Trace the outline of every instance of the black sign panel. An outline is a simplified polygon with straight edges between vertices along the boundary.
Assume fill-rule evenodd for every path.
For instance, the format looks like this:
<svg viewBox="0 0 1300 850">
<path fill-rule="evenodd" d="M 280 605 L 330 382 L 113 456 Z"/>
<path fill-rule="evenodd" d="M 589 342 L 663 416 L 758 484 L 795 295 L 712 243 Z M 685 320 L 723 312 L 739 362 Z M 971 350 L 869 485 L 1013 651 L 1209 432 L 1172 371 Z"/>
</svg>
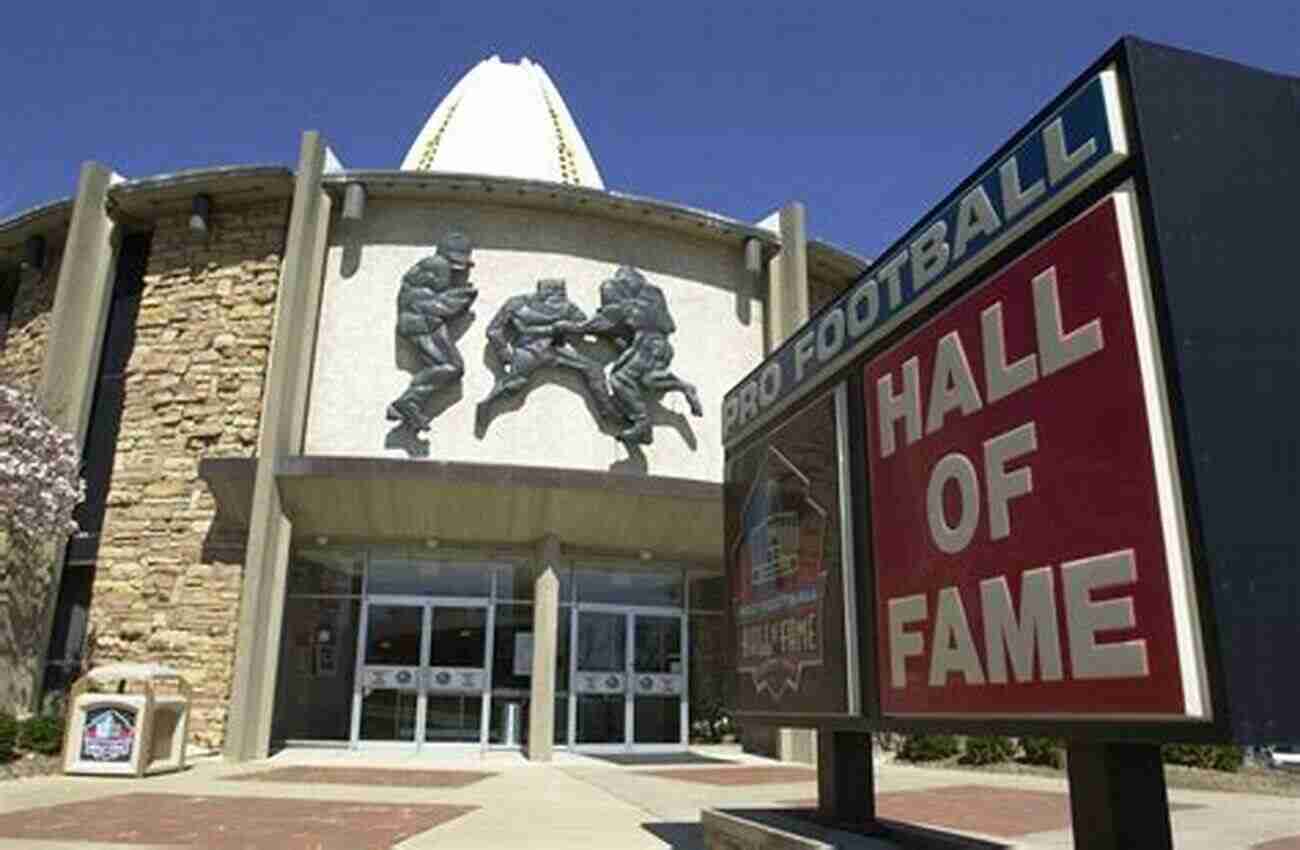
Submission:
<svg viewBox="0 0 1300 850">
<path fill-rule="evenodd" d="M 840 498 L 847 495 L 841 483 L 841 459 L 837 439 L 837 395 L 833 392 L 823 396 L 738 453 L 729 461 L 726 488 L 726 541 L 734 643 L 735 709 L 738 713 L 796 715 L 840 716 L 857 712 L 855 638 L 847 628 L 845 601 L 855 599 L 844 583 L 854 578 L 847 572 Z"/>
</svg>

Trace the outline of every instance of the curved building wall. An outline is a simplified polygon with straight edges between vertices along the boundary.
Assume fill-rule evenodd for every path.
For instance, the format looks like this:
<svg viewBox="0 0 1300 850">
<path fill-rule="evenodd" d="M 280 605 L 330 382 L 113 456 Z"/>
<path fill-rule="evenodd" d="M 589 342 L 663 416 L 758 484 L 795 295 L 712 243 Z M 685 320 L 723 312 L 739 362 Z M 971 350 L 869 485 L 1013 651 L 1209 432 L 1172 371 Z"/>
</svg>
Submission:
<svg viewBox="0 0 1300 850">
<path fill-rule="evenodd" d="M 132 352 L 127 367 L 110 493 L 104 517 L 90 611 L 93 639 L 88 649 L 95 665 L 118 661 L 159 661 L 180 671 L 194 688 L 190 727 L 191 740 L 208 747 L 221 743 L 230 688 L 243 570 L 245 530 L 219 523 L 213 496 L 198 474 L 200 459 L 248 457 L 255 454 L 288 204 L 282 200 L 227 208 L 213 215 L 211 241 L 195 244 L 188 230 L 188 213 L 158 219 L 150 246 Z"/>
<path fill-rule="evenodd" d="M 328 245 L 304 454 L 407 458 L 623 472 L 720 482 L 722 470 L 720 413 L 723 394 L 763 356 L 763 312 L 737 244 L 686 237 L 677 232 L 563 209 L 372 200 L 361 222 L 336 221 Z M 693 417 L 682 394 L 671 393 L 650 404 L 654 443 L 628 451 L 616 438 L 617 427 L 596 422 L 593 399 L 575 370 L 554 367 L 537 372 L 524 391 L 479 410 L 500 369 L 484 331 L 508 298 L 534 292 L 539 278 L 565 278 L 569 299 L 590 317 L 600 305 L 599 286 L 622 264 L 633 265 L 664 294 L 677 330 L 669 339 L 675 352 L 671 372 L 697 386 L 704 415 Z M 464 233 L 474 245 L 471 280 L 480 292 L 470 314 L 450 324 L 465 366 L 464 378 L 433 396 L 431 427 L 422 440 L 385 418 L 385 407 L 405 389 L 416 364 L 412 348 L 395 333 L 397 295 L 403 274 L 451 232 Z M 617 356 L 614 346 L 590 338 L 575 348 L 606 366 Z"/>
<path fill-rule="evenodd" d="M 41 635 L 40 624 L 51 582 L 48 572 L 20 560 L 8 548 L 7 541 L 0 540 L 0 583 L 7 591 L 0 603 L 0 709 L 23 711 L 29 707 L 32 687 L 36 679 Z M 0 380 L 33 392 L 38 389 L 50 329 L 52 308 L 61 259 L 57 245 L 52 247 L 45 271 L 40 274 L 24 270 L 7 284 L 16 286 L 6 332 L 0 340 Z"/>
</svg>

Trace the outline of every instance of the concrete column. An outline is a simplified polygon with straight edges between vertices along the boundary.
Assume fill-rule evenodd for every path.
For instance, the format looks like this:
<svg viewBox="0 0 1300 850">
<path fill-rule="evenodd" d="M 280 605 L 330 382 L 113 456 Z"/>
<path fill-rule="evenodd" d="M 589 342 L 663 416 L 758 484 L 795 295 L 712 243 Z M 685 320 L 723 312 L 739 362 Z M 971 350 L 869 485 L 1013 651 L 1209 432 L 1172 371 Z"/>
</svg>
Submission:
<svg viewBox="0 0 1300 850">
<path fill-rule="evenodd" d="M 79 446 L 84 446 L 114 280 L 120 236 L 118 229 L 107 211 L 107 192 L 113 180 L 112 170 L 94 161 L 82 165 L 56 290 L 40 388 L 40 397 L 54 421 L 75 435 Z"/>
<path fill-rule="evenodd" d="M 560 555 L 560 545 L 557 537 L 549 534 L 539 545 L 540 573 L 535 584 L 534 598 L 533 653 L 530 698 L 528 759 L 535 761 L 548 761 L 552 760 L 555 723 L 554 709 L 558 639 L 559 581 L 556 572 Z"/>
<path fill-rule="evenodd" d="M 107 193 L 115 178 L 112 170 L 96 162 L 85 162 L 81 169 L 51 313 L 51 328 L 47 342 L 38 395 L 53 421 L 73 435 L 80 450 L 84 449 L 115 278 L 120 231 L 107 211 Z M 50 589 L 37 650 L 31 693 L 31 709 L 38 709 L 65 554 L 66 539 L 55 544 Z"/>
<path fill-rule="evenodd" d="M 769 350 L 775 350 L 809 319 L 809 288 L 807 272 L 806 210 L 802 202 L 792 201 L 783 206 L 776 215 L 781 238 L 781 251 L 769 263 L 768 313 L 769 317 Z M 815 764 L 818 747 L 817 730 L 784 728 L 777 733 L 778 759 Z"/>
<path fill-rule="evenodd" d="M 268 376 L 266 380 L 258 446 L 258 456 L 241 599 L 236 658 L 224 744 L 225 757 L 238 762 L 267 756 L 279 655 L 291 532 L 291 525 L 282 510 L 275 478 L 275 468 L 281 458 L 301 452 L 320 298 L 323 264 L 328 235 L 331 201 L 321 186 L 326 150 L 318 132 L 303 134 L 277 297 Z"/>
<path fill-rule="evenodd" d="M 782 207 L 777 214 L 782 249 L 769 263 L 768 315 L 769 347 L 774 350 L 809 318 L 809 303 L 807 267 L 806 213 L 803 203 L 792 201 Z"/>
</svg>

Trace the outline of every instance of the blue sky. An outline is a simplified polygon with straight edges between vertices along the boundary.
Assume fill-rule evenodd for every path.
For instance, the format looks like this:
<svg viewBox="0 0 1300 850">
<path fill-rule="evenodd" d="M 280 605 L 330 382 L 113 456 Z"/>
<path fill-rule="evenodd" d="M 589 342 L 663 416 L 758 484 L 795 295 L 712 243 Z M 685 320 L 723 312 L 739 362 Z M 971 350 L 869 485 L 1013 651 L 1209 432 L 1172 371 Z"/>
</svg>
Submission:
<svg viewBox="0 0 1300 850">
<path fill-rule="evenodd" d="M 984 4 L 977 11 L 939 3 L 585 2 L 517 3 L 393 3 L 189 1 L 177 3 L 21 3 L 6 9 L 0 40 L 0 217 L 73 192 L 79 162 L 94 158 L 133 178 L 211 164 L 293 163 L 302 130 L 320 129 L 348 167 L 395 168 L 431 109 L 461 74 L 493 52 L 512 62 L 524 54 L 546 66 L 588 141 L 608 187 L 754 220 L 791 198 L 808 204 L 810 233 L 869 256 L 887 246 L 1119 36 L 1126 33 L 1300 76 L 1300 13 L 1293 4 L 1089 3 Z"/>
</svg>

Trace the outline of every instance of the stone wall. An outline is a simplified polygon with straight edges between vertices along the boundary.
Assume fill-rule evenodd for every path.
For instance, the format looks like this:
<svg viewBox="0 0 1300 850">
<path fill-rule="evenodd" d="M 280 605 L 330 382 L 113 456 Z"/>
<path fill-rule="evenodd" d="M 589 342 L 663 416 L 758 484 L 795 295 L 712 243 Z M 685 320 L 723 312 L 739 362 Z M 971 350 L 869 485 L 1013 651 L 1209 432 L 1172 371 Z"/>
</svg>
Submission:
<svg viewBox="0 0 1300 850">
<path fill-rule="evenodd" d="M 26 557 L 11 549 L 0 532 L 0 709 L 23 713 L 29 708 L 40 648 L 36 644 L 41 633 L 45 601 L 49 598 L 49 572 L 40 555 Z M 4 349 L 0 353 L 0 379 L 34 392 L 39 386 L 59 269 L 59 255 L 50 256 L 45 272 L 40 273 L 22 272 Z"/>
<path fill-rule="evenodd" d="M 40 273 L 22 272 L 8 329 L 7 340 L 0 354 L 0 375 L 34 392 L 39 384 L 51 322 L 51 314 L 62 257 L 56 253 L 57 247 L 52 245 L 45 271 Z"/>
<path fill-rule="evenodd" d="M 163 662 L 178 669 L 194 687 L 190 740 L 204 746 L 219 747 L 223 735 L 234 658 L 246 531 L 215 526 L 215 504 L 196 471 L 202 458 L 252 456 L 255 452 L 288 207 L 284 200 L 215 212 L 208 244 L 191 243 L 186 214 L 158 220 L 149 257 L 133 355 L 128 368 L 125 401 L 92 598 L 90 656 L 95 665 L 118 660 Z"/>
</svg>

